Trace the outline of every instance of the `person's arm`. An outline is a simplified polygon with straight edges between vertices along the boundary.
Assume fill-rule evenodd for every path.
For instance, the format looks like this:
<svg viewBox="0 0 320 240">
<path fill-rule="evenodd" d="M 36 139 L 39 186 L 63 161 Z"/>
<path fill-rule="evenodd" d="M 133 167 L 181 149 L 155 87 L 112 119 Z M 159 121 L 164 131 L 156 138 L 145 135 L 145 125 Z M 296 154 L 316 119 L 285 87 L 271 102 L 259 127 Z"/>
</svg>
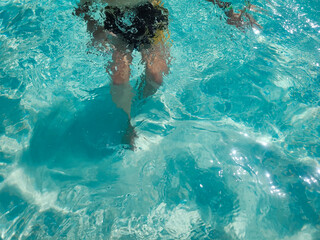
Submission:
<svg viewBox="0 0 320 240">
<path fill-rule="evenodd" d="M 80 1 L 77 8 L 75 10 L 75 15 L 82 17 L 87 23 L 87 27 L 88 31 L 92 33 L 94 37 L 95 38 L 96 38 L 95 34 L 96 35 L 103 31 L 103 27 L 99 25 L 97 21 L 89 14 L 90 8 L 91 4 L 92 6 L 93 0 L 80 0 Z"/>
<path fill-rule="evenodd" d="M 213 3 L 214 4 L 215 4 L 220 8 L 225 9 L 225 8 L 230 6 L 232 4 L 229 2 L 225 2 L 218 0 L 206 0 Z"/>
<path fill-rule="evenodd" d="M 240 13 L 236 13 L 234 10 L 231 2 L 226 2 L 218 0 L 205 0 L 211 2 L 216 5 L 220 8 L 224 10 L 225 15 L 228 17 L 227 23 L 230 25 L 234 25 L 237 27 L 243 27 L 246 25 L 251 25 L 252 27 L 255 25 L 260 28 L 262 28 L 250 14 L 246 12 L 248 10 L 257 11 L 255 10 L 257 7 L 253 5 L 252 6 L 249 2 L 243 9 L 239 9 Z M 247 18 L 247 22 L 244 21 L 243 17 Z"/>
<path fill-rule="evenodd" d="M 75 13 L 78 17 L 79 16 L 83 15 L 84 19 L 87 20 L 86 18 L 88 17 L 87 14 L 89 10 L 89 8 L 92 4 L 92 1 L 88 0 L 80 0 L 80 3 L 79 3 L 77 8 L 75 9 Z"/>
</svg>

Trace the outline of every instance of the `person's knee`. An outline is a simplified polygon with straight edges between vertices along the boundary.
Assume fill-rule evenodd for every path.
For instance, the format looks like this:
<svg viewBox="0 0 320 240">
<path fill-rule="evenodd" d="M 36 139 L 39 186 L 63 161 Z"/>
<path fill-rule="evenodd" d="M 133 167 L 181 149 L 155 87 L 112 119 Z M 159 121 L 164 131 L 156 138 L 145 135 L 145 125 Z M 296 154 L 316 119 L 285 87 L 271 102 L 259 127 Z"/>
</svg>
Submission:
<svg viewBox="0 0 320 240">
<path fill-rule="evenodd" d="M 130 67 L 132 59 L 133 58 L 129 55 L 126 55 L 120 52 L 115 52 L 113 55 L 113 62 L 110 69 L 111 71 L 111 75 L 113 83 L 117 85 L 123 84 L 128 82 L 130 77 L 131 72 Z"/>
<path fill-rule="evenodd" d="M 162 84 L 163 80 L 163 76 L 162 72 L 156 71 L 158 70 L 149 69 L 147 73 L 147 77 L 150 82 L 150 80 L 160 85 Z"/>
<path fill-rule="evenodd" d="M 115 62 L 111 68 L 111 72 L 112 78 L 113 83 L 117 85 L 123 84 L 128 82 L 130 77 L 131 72 L 129 63 L 125 62 L 119 63 Z"/>
<path fill-rule="evenodd" d="M 113 84 L 120 85 L 128 82 L 130 77 L 130 69 L 120 69 L 122 70 L 118 70 L 112 71 L 112 78 Z"/>
<path fill-rule="evenodd" d="M 154 64 L 152 65 L 147 67 L 147 74 L 150 79 L 151 80 L 160 85 L 162 84 L 163 80 L 163 76 L 168 73 L 168 68 L 166 64 Z"/>
</svg>

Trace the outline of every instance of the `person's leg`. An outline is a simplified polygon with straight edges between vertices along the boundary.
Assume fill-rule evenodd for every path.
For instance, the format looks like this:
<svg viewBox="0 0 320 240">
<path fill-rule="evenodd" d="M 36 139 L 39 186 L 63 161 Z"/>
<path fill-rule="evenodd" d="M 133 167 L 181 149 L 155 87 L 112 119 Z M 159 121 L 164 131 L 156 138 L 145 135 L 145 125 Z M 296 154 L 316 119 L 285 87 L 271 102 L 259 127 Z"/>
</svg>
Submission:
<svg viewBox="0 0 320 240">
<path fill-rule="evenodd" d="M 112 98 L 113 102 L 115 103 L 117 107 L 123 110 L 128 116 L 128 125 L 125 133 L 122 140 L 124 144 L 129 144 L 131 149 L 134 150 L 134 140 L 137 136 L 134 128 L 131 123 L 131 110 L 132 100 L 134 96 L 132 87 L 129 82 L 130 76 L 130 67 L 132 60 L 131 51 L 119 50 L 115 48 L 113 52 L 112 59 L 112 63 L 111 63 L 109 71 L 111 75 L 112 82 L 110 85 L 110 91 Z"/>
<path fill-rule="evenodd" d="M 131 105 L 132 99 L 134 95 L 132 88 L 129 82 L 130 74 L 130 67 L 132 60 L 131 50 L 128 52 L 114 49 L 112 57 L 112 62 L 110 66 L 110 73 L 112 81 L 110 89 L 112 98 L 117 107 L 123 109 L 127 114 L 130 119 Z"/>
<path fill-rule="evenodd" d="M 152 45 L 151 47 L 147 49 L 143 49 L 141 52 L 143 61 L 144 61 L 146 65 L 145 78 L 146 76 L 143 97 L 147 97 L 155 93 L 162 83 L 163 81 L 163 76 L 168 73 L 169 69 L 167 62 L 168 58 L 168 50 L 163 42 L 159 42 L 159 43 Z"/>
<path fill-rule="evenodd" d="M 128 124 L 126 132 L 123 138 L 124 143 L 129 144 L 133 150 L 134 148 L 134 140 L 137 136 L 134 128 L 131 124 L 131 105 L 134 94 L 131 85 L 129 84 L 130 72 L 130 67 L 132 60 L 132 48 L 128 48 L 126 42 L 124 42 L 122 38 L 113 33 L 111 29 L 106 28 L 106 25 L 102 26 L 89 15 L 87 14 L 89 10 L 88 5 L 84 6 L 82 3 L 75 11 L 75 15 L 79 16 L 84 13 L 84 18 L 87 23 L 87 29 L 92 35 L 92 45 L 101 51 L 106 51 L 113 50 L 111 63 L 107 70 L 111 77 L 112 81 L 110 85 L 110 90 L 112 99 L 116 106 L 124 111 L 128 117 Z M 87 0 L 81 0 L 81 2 L 85 1 Z"/>
<path fill-rule="evenodd" d="M 110 66 L 110 70 L 112 82 L 116 85 L 120 85 L 128 82 L 130 77 L 130 67 L 132 60 L 132 52 L 128 50 L 129 51 L 123 50 L 119 50 L 115 48 L 112 55 L 112 61 Z"/>
</svg>

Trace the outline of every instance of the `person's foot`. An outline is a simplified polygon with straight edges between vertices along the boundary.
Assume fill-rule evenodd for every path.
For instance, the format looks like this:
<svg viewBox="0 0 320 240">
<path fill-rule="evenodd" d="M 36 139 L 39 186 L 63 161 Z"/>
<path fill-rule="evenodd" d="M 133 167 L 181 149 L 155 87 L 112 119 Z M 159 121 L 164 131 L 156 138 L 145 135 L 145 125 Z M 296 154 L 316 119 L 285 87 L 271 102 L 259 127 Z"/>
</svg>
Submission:
<svg viewBox="0 0 320 240">
<path fill-rule="evenodd" d="M 125 133 L 122 138 L 122 143 L 125 144 L 129 145 L 129 150 L 130 148 L 133 152 L 135 149 L 135 139 L 138 137 L 134 127 L 132 125 L 129 119 L 128 121 L 128 125 Z"/>
</svg>

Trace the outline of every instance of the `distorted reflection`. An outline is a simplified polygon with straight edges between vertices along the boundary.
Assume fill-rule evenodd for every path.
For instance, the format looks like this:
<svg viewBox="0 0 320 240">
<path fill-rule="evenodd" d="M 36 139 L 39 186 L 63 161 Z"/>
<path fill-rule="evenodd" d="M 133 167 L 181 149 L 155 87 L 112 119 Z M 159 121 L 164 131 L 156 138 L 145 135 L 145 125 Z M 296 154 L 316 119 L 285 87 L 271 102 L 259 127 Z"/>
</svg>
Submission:
<svg viewBox="0 0 320 240">
<path fill-rule="evenodd" d="M 270 192 L 271 194 L 275 194 L 279 196 L 280 197 L 285 197 L 286 195 L 286 194 L 274 185 L 273 185 L 274 183 L 272 179 L 271 178 L 270 172 L 269 174 L 268 172 L 264 175 L 266 176 L 268 180 L 270 185 L 271 185 L 270 188 Z"/>
<path fill-rule="evenodd" d="M 302 177 L 300 176 L 301 179 L 304 179 L 302 180 L 310 185 L 313 183 L 317 183 L 318 181 L 312 176 L 308 178 L 309 177 Z"/>
</svg>

